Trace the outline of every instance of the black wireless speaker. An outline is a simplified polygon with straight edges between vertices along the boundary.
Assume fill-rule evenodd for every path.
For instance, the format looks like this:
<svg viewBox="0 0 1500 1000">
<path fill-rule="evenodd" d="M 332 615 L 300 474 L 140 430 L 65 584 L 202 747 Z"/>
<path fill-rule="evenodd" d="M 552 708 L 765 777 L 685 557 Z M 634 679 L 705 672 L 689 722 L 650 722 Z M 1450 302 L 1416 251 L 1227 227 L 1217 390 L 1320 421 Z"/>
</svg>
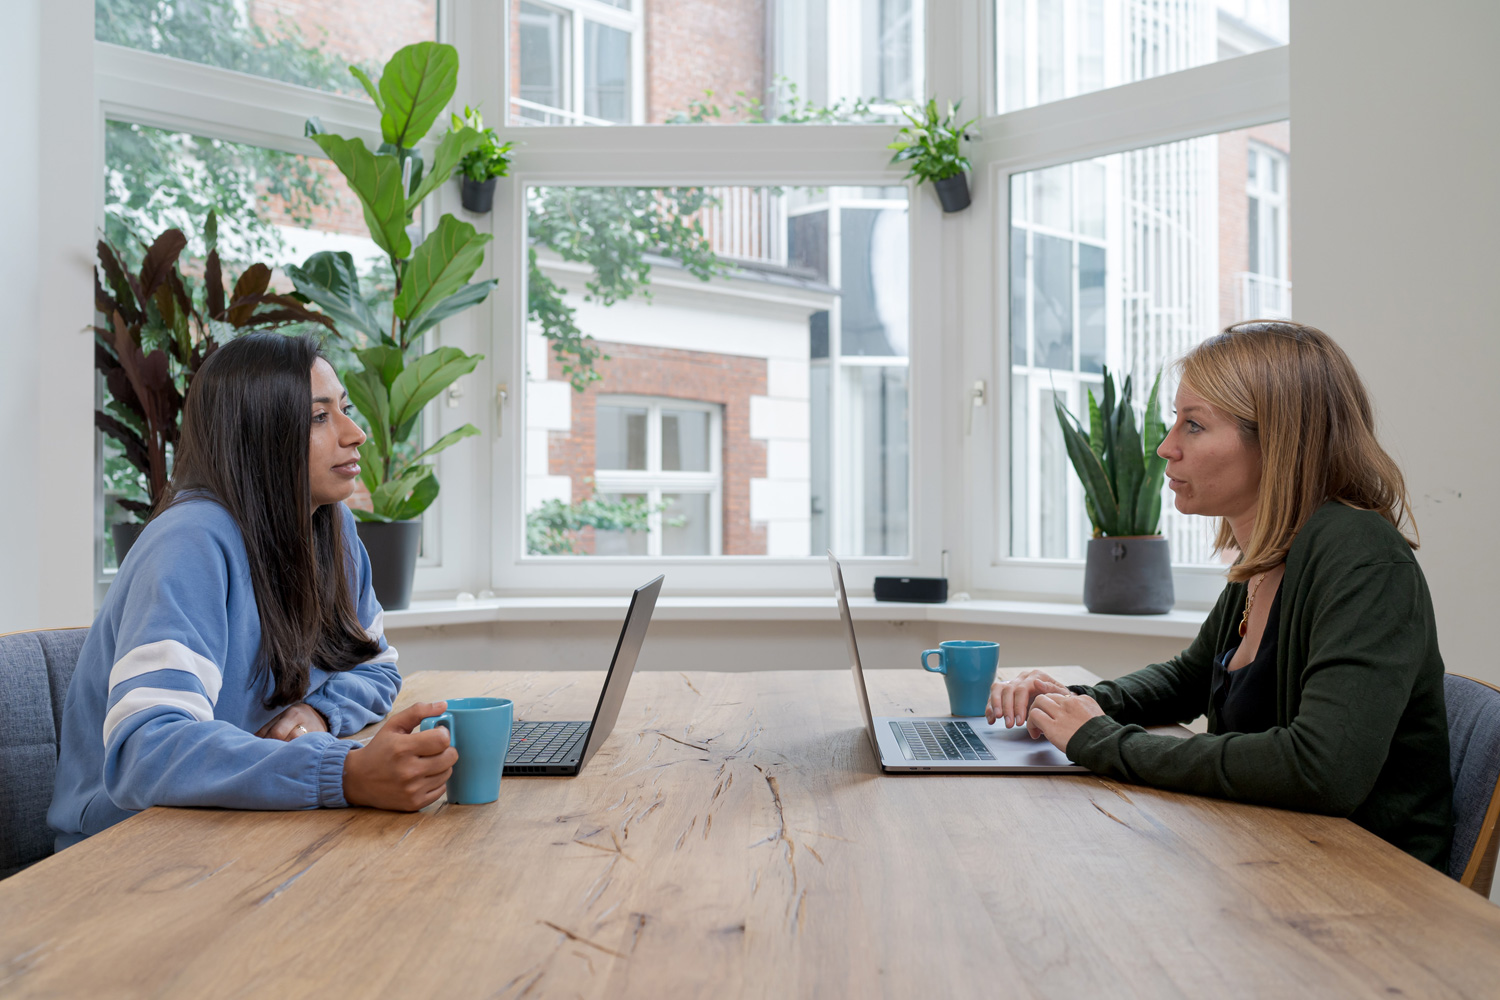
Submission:
<svg viewBox="0 0 1500 1000">
<path fill-rule="evenodd" d="M 933 578 L 877 576 L 874 580 L 874 596 L 877 601 L 932 603 L 945 603 L 948 595 L 948 582 L 946 577 Z"/>
</svg>

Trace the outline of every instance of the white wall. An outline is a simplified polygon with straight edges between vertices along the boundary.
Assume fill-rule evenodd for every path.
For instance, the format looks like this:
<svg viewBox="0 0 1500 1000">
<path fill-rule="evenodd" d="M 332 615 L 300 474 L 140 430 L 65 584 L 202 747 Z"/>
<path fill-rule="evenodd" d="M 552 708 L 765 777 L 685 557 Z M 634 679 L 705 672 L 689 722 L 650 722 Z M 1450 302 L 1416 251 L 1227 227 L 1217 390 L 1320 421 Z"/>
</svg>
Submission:
<svg viewBox="0 0 1500 1000">
<path fill-rule="evenodd" d="M 94 157 L 92 73 L 93 3 L 89 0 L 14 0 L 6 6 L 6 30 L 0 45 L 0 87 L 9 97 L 11 142 L 0 162 L 0 189 L 10 194 L 4 238 L 0 243 L 0 273 L 5 274 L 10 308 L 0 338 L 0 467 L 6 475 L 0 491 L 0 632 L 33 627 L 87 624 L 92 619 L 93 525 L 92 338 L 81 329 L 91 322 L 90 260 L 96 203 L 102 188 Z"/>
<path fill-rule="evenodd" d="M 1344 345 L 1373 392 L 1382 440 L 1405 471 L 1423 543 L 1418 555 L 1433 594 L 1447 668 L 1500 683 L 1500 657 L 1493 655 L 1500 535 L 1493 524 L 1500 499 L 1500 452 L 1494 437 L 1500 350 L 1494 289 L 1500 281 L 1500 127 L 1499 4 L 1438 0 L 1416 5 L 1400 0 L 1293 0 L 1291 90 L 1295 150 L 1292 163 L 1291 254 L 1298 320 L 1319 326 Z"/>
</svg>

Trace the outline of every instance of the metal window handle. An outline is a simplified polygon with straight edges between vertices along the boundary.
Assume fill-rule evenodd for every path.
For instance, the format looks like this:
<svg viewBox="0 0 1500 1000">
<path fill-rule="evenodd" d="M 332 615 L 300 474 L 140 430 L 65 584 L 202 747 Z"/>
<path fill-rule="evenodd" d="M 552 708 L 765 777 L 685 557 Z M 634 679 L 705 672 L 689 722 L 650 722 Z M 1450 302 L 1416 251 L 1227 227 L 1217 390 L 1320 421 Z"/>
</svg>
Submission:
<svg viewBox="0 0 1500 1000">
<path fill-rule="evenodd" d="M 973 430 L 974 412 L 976 408 L 984 406 L 986 402 L 987 386 L 985 381 L 981 379 L 974 382 L 970 391 L 970 404 L 966 411 L 966 426 L 965 435 L 970 436 Z"/>
<path fill-rule="evenodd" d="M 497 437 L 502 436 L 503 419 L 505 404 L 508 399 L 508 383 L 502 382 L 496 385 L 496 417 L 495 428 Z"/>
</svg>

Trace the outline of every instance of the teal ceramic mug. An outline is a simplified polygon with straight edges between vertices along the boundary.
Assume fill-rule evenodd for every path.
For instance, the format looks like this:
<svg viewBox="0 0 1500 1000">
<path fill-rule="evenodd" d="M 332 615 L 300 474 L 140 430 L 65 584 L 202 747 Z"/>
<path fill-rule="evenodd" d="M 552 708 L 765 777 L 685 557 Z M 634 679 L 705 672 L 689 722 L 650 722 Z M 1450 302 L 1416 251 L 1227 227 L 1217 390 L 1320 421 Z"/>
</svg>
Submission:
<svg viewBox="0 0 1500 1000">
<path fill-rule="evenodd" d="M 449 804 L 481 804 L 495 801 L 498 797 L 503 766 L 510 742 L 513 719 L 513 702 L 508 699 L 479 697 L 447 700 L 446 711 L 421 721 L 420 731 L 442 726 L 449 730 L 451 744 L 460 755 L 446 786 Z"/>
<path fill-rule="evenodd" d="M 959 717 L 972 717 L 984 715 L 997 670 L 998 660 L 998 643 L 989 641 L 970 640 L 942 641 L 939 648 L 922 651 L 921 664 L 926 670 L 944 675 L 952 714 Z M 939 658 L 934 667 L 928 660 L 933 654 Z"/>
</svg>

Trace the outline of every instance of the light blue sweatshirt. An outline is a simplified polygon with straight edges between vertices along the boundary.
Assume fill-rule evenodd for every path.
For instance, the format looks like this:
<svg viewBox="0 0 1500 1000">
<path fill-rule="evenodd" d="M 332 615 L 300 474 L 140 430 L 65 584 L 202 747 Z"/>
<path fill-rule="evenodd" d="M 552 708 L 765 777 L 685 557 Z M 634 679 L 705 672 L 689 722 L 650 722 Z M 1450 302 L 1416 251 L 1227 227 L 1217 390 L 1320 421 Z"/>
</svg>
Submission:
<svg viewBox="0 0 1500 1000">
<path fill-rule="evenodd" d="M 254 668 L 261 638 L 258 612 L 241 532 L 226 510 L 206 494 L 177 504 L 148 524 L 120 570 L 84 643 L 65 701 L 54 796 L 48 814 L 58 851 L 153 805 L 283 810 L 346 806 L 342 782 L 345 757 L 356 743 L 336 738 L 351 734 L 388 713 L 400 686 L 396 652 L 383 638 L 383 614 L 371 586 L 370 564 L 349 510 L 339 504 L 358 620 L 381 647 L 379 656 L 350 670 L 336 673 L 313 667 L 304 701 L 328 719 L 330 733 L 312 732 L 288 742 L 253 735 L 282 710 L 262 707 L 273 682 Z"/>
</svg>

